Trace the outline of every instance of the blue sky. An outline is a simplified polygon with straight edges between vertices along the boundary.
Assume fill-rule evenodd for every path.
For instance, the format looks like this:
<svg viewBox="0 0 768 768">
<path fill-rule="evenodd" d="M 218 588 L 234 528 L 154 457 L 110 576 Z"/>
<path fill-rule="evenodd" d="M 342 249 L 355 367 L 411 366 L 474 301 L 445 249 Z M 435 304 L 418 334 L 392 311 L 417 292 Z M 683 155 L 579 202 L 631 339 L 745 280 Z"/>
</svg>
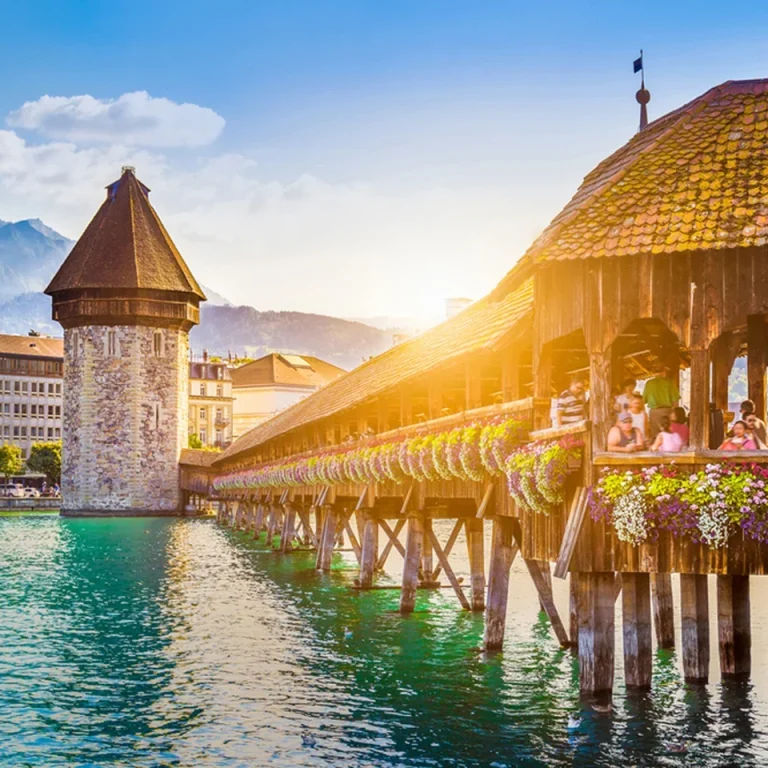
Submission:
<svg viewBox="0 0 768 768">
<path fill-rule="evenodd" d="M 169 230 L 199 279 L 238 302 L 273 309 L 297 309 L 345 316 L 437 314 L 446 295 L 480 296 L 495 284 L 566 201 L 590 168 L 634 134 L 638 117 L 631 61 L 644 48 L 652 119 L 726 79 L 768 76 L 768 6 L 754 5 L 747 20 L 721 3 L 674 3 L 352 2 L 79 2 L 0 2 L 3 44 L 0 57 L 0 220 L 37 216 L 74 238 L 81 232 L 124 161 L 135 164 Z M 147 96 L 119 100 L 138 91 Z"/>
</svg>

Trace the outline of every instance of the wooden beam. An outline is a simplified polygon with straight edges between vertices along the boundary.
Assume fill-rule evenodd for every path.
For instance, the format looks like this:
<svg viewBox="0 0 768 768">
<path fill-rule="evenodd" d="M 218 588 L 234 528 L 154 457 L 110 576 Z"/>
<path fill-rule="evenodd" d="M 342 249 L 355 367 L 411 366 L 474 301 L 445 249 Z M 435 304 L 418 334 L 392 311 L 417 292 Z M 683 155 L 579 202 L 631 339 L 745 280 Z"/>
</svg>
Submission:
<svg viewBox="0 0 768 768">
<path fill-rule="evenodd" d="M 406 551 L 401 542 L 399 541 L 398 537 L 407 520 L 403 519 L 398 521 L 393 532 L 385 520 L 378 520 L 379 524 L 389 539 L 376 565 L 377 570 L 381 569 L 386 561 L 393 545 L 404 559 L 406 555 Z"/>
<path fill-rule="evenodd" d="M 614 422 L 613 397 L 611 390 L 611 361 L 609 352 L 590 353 L 590 402 L 593 444 L 598 451 L 605 450 L 607 439 L 607 433 Z"/>
<path fill-rule="evenodd" d="M 495 487 L 495 482 L 488 482 L 486 485 L 483 497 L 479 506 L 478 507 L 476 517 L 481 520 L 485 515 L 491 501 Z"/>
<path fill-rule="evenodd" d="M 583 487 L 577 487 L 572 498 L 570 510 L 557 561 L 554 570 L 554 577 L 562 579 L 566 578 L 570 564 L 586 514 L 588 495 L 587 489 Z"/>
<path fill-rule="evenodd" d="M 708 351 L 695 349 L 690 352 L 691 357 L 690 390 L 690 415 L 689 419 L 690 435 L 690 447 L 694 450 L 704 450 L 709 448 L 710 380 L 710 367 Z"/>
<path fill-rule="evenodd" d="M 449 556 L 457 538 L 464 525 L 465 520 L 461 519 L 456 521 L 444 549 L 446 556 Z M 437 581 L 438 578 L 442 569 L 442 565 L 438 564 L 431 575 L 431 581 Z"/>
<path fill-rule="evenodd" d="M 435 553 L 449 582 L 453 588 L 462 606 L 466 610 L 471 610 L 470 604 L 466 597 L 456 576 L 452 569 L 447 557 L 435 535 L 431 527 L 427 532 L 432 544 Z"/>
<path fill-rule="evenodd" d="M 361 561 L 361 546 L 354 532 L 350 523 L 352 514 L 344 515 L 343 523 L 343 527 L 346 532 L 351 544 L 359 565 Z"/>
<path fill-rule="evenodd" d="M 755 412 L 758 418 L 765 421 L 766 415 L 766 365 L 768 361 L 768 355 L 765 318 L 761 315 L 748 315 L 747 320 L 747 345 L 748 357 L 747 362 L 748 396 L 755 404 Z"/>
</svg>

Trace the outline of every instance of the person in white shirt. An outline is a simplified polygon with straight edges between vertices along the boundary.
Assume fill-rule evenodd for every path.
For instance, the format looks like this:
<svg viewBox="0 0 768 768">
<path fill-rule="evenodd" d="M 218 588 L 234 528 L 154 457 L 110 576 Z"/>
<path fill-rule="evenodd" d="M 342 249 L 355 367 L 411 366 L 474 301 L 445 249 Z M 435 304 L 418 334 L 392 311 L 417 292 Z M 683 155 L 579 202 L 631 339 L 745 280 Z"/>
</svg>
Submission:
<svg viewBox="0 0 768 768">
<path fill-rule="evenodd" d="M 615 397 L 614 410 L 618 413 L 629 410 L 631 400 L 635 392 L 636 384 L 636 380 L 627 378 L 622 382 L 620 394 Z"/>
</svg>

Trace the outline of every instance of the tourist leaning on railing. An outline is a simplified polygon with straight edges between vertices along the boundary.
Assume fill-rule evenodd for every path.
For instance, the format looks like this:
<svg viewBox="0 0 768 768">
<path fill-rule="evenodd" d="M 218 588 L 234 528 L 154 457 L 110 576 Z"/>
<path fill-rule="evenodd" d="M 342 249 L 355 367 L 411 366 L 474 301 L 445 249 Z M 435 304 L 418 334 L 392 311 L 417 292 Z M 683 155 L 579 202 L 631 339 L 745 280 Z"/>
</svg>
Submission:
<svg viewBox="0 0 768 768">
<path fill-rule="evenodd" d="M 755 412 L 755 405 L 753 401 L 748 399 L 742 402 L 740 407 L 741 415 L 741 419 L 746 422 L 749 431 L 753 433 L 757 440 L 765 445 L 768 441 L 766 434 L 766 425 L 764 421 L 758 418 Z"/>
<path fill-rule="evenodd" d="M 640 431 L 634 427 L 631 415 L 627 410 L 618 416 L 617 424 L 612 427 L 609 431 L 607 439 L 607 450 L 613 452 L 623 452 L 630 453 L 643 450 L 645 446 Z"/>
<path fill-rule="evenodd" d="M 763 422 L 757 418 L 755 414 L 751 414 L 746 417 L 745 421 L 747 429 L 746 431 L 746 435 L 753 440 L 758 450 L 766 450 L 768 447 L 763 439 L 760 438 L 759 433 L 759 424 Z"/>
<path fill-rule="evenodd" d="M 645 402 L 643 397 L 639 392 L 635 392 L 631 398 L 628 411 L 632 417 L 633 426 L 640 431 L 643 443 L 646 443 L 649 435 L 649 421 L 647 413 L 645 409 Z"/>
<path fill-rule="evenodd" d="M 678 434 L 682 441 L 683 446 L 688 446 L 690 434 L 685 409 L 679 406 L 673 408 L 670 417 L 671 423 L 670 427 L 671 431 Z"/>
<path fill-rule="evenodd" d="M 747 434 L 747 424 L 742 420 L 737 420 L 732 427 L 732 436 L 729 437 L 720 445 L 719 450 L 729 451 L 748 450 L 758 450 L 756 442 Z"/>
<path fill-rule="evenodd" d="M 651 447 L 652 451 L 673 452 L 678 452 L 682 450 L 684 444 L 680 434 L 671 430 L 672 424 L 670 416 L 665 416 L 661 418 L 660 429 Z"/>
</svg>

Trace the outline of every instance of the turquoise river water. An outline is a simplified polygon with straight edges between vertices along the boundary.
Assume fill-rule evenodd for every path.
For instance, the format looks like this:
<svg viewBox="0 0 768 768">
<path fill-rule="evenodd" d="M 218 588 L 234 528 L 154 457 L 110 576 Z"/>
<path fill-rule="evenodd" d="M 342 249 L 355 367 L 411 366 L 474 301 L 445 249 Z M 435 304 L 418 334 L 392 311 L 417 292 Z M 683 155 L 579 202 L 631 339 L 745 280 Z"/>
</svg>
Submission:
<svg viewBox="0 0 768 768">
<path fill-rule="evenodd" d="M 73 520 L 42 516 L 0 519 L 0 766 L 503 766 L 768 765 L 768 658 L 766 590 L 753 578 L 754 673 L 750 683 L 724 685 L 717 677 L 716 648 L 708 687 L 684 686 L 674 654 L 657 654 L 653 690 L 647 696 L 626 697 L 621 676 L 621 638 L 617 636 L 617 680 L 613 712 L 598 713 L 579 705 L 576 662 L 555 643 L 526 573 L 514 563 L 505 652 L 490 656 L 480 653 L 483 617 L 462 612 L 451 591 L 420 592 L 415 615 L 400 617 L 397 591 L 355 592 L 351 587 L 356 571 L 350 554 L 337 554 L 331 574 L 318 574 L 311 554 L 274 555 L 248 535 L 223 529 L 211 521 L 154 519 Z M 556 583 L 558 605 L 567 610 L 565 584 Z M 394 554 L 390 579 L 396 584 L 399 557 Z M 467 567 L 458 541 L 457 572 Z"/>
</svg>

